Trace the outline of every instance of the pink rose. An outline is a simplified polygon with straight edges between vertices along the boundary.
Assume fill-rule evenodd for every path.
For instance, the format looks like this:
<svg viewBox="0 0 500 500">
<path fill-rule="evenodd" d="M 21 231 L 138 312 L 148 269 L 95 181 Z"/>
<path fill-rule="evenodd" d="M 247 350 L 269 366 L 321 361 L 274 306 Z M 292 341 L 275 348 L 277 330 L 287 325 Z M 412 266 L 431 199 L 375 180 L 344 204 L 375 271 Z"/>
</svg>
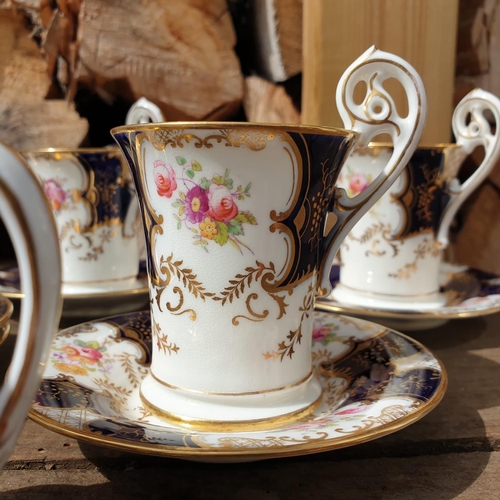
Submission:
<svg viewBox="0 0 500 500">
<path fill-rule="evenodd" d="M 55 211 L 59 211 L 67 196 L 66 193 L 56 181 L 50 179 L 44 182 L 44 189 L 45 193 L 50 200 Z"/>
<path fill-rule="evenodd" d="M 368 187 L 369 184 L 366 178 L 363 174 L 359 173 L 355 173 L 350 177 L 349 182 L 349 187 L 351 191 L 355 194 L 357 194 L 361 192 Z"/>
<path fill-rule="evenodd" d="M 330 331 L 329 327 L 321 326 L 319 327 L 315 327 L 313 330 L 313 341 L 319 341 L 324 340 Z"/>
<path fill-rule="evenodd" d="M 156 160 L 153 165 L 154 169 L 154 180 L 157 188 L 157 192 L 159 196 L 164 196 L 168 198 L 172 196 L 174 191 L 177 189 L 177 184 L 175 178 L 175 173 L 172 167 L 166 164 L 160 160 Z"/>
<path fill-rule="evenodd" d="M 348 408 L 346 409 L 335 413 L 336 417 L 338 415 L 351 415 L 364 412 L 364 408 L 363 407 L 360 407 L 356 408 Z"/>
<path fill-rule="evenodd" d="M 223 222 L 229 221 L 235 218 L 239 211 L 237 206 L 229 190 L 223 185 L 211 184 L 208 191 L 209 209 L 206 214 L 212 218 L 212 219 Z"/>
</svg>

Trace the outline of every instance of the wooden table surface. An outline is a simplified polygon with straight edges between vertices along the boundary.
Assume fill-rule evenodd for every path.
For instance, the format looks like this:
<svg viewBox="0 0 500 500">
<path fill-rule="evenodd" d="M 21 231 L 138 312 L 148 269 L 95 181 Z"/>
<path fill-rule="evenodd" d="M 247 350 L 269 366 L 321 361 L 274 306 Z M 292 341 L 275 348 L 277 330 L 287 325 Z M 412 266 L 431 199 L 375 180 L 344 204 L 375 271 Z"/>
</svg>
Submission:
<svg viewBox="0 0 500 500">
<path fill-rule="evenodd" d="M 443 400 L 437 408 L 421 420 L 406 429 L 381 439 L 350 448 L 308 456 L 239 464 L 206 464 L 127 453 L 82 443 L 47 430 L 28 420 L 14 451 L 0 475 L 0 498 L 5 499 L 150 499 L 208 499 L 243 500 L 310 499 L 314 500 L 387 499 L 500 499 L 500 314 L 483 318 L 455 320 L 438 329 L 411 333 L 413 337 L 425 344 L 445 363 L 449 377 L 449 388 Z M 0 366 L 5 365 L 13 339 L 12 334 L 0 350 Z"/>
</svg>

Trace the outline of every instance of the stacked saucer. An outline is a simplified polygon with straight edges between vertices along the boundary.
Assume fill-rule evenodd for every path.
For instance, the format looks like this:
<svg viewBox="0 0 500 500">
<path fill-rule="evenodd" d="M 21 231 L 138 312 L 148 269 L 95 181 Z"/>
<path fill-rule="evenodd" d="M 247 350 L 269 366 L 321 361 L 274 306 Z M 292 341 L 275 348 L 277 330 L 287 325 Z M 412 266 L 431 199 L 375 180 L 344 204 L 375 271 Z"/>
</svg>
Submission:
<svg viewBox="0 0 500 500">
<path fill-rule="evenodd" d="M 11 301 L 5 297 L 0 297 L 0 345 L 4 342 L 8 335 L 10 331 L 10 319 L 12 315 L 14 309 L 13 305 Z"/>
</svg>

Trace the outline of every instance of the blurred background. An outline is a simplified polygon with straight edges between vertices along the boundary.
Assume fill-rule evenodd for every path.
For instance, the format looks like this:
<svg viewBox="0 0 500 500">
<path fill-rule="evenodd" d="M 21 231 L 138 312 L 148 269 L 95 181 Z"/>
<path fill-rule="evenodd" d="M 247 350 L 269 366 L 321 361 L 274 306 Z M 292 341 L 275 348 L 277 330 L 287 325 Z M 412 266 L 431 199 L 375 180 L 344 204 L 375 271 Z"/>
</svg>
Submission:
<svg viewBox="0 0 500 500">
<path fill-rule="evenodd" d="M 500 0 L 144 0 L 0 0 L 0 140 L 19 150 L 53 147 L 96 147 L 111 144 L 109 128 L 123 124 L 127 110 L 141 95 L 160 106 L 167 120 L 226 120 L 341 125 L 335 106 L 335 87 L 340 76 L 349 64 L 371 45 L 404 57 L 421 73 L 429 96 L 429 119 L 421 143 L 432 144 L 452 141 L 451 120 L 453 108 L 464 95 L 477 86 L 500 96 Z M 500 274 L 500 172 L 499 166 L 463 206 L 453 226 L 452 244 L 447 259 Z M 482 157 L 479 151 L 462 167 L 461 178 L 466 179 Z M 0 258 L 13 257 L 4 230 Z"/>
</svg>

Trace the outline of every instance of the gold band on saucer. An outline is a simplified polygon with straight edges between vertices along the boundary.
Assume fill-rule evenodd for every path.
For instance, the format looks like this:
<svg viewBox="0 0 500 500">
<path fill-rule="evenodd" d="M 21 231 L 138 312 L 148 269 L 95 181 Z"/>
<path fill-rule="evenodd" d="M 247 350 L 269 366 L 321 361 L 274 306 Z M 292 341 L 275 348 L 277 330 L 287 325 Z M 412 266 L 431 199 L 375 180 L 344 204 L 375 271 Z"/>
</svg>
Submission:
<svg viewBox="0 0 500 500">
<path fill-rule="evenodd" d="M 150 374 L 153 379 L 160 384 L 170 389 L 183 391 L 191 393 L 200 394 L 219 396 L 244 396 L 257 395 L 279 391 L 295 387 L 300 385 L 306 382 L 313 377 L 313 369 L 302 379 L 297 382 L 282 387 L 258 391 L 242 392 L 216 392 L 204 391 L 180 387 L 178 386 L 172 385 L 161 380 L 150 369 Z"/>
<path fill-rule="evenodd" d="M 230 432 L 253 431 L 267 430 L 281 427 L 304 418 L 316 410 L 321 403 L 323 394 L 321 393 L 317 399 L 307 407 L 282 415 L 262 419 L 235 421 L 229 421 L 207 420 L 181 416 L 161 409 L 149 402 L 144 396 L 141 389 L 139 393 L 144 406 L 155 416 L 165 421 L 178 426 L 197 431 L 214 432 Z"/>
</svg>

